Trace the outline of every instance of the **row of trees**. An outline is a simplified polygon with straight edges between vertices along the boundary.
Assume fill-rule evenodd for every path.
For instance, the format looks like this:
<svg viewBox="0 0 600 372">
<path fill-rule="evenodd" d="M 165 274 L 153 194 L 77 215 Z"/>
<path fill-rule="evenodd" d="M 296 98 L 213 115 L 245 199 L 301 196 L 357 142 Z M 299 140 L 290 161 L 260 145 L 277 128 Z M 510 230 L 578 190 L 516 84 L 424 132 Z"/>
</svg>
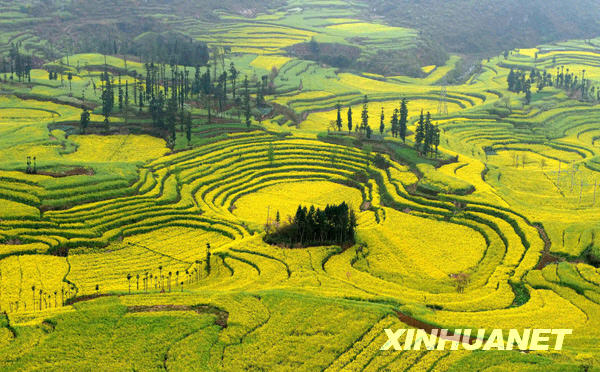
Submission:
<svg viewBox="0 0 600 372">
<path fill-rule="evenodd" d="M 564 66 L 556 67 L 556 74 L 554 75 L 548 72 L 538 70 L 534 68 L 529 71 L 516 70 L 512 69 L 507 76 L 508 90 L 515 93 L 524 93 L 528 105 L 531 101 L 531 89 L 533 86 L 537 87 L 538 92 L 543 90 L 546 87 L 554 87 L 562 89 L 572 94 L 580 93 L 581 99 L 594 99 L 600 102 L 600 89 L 596 89 L 596 87 L 591 85 L 591 81 L 585 78 L 586 70 L 581 70 L 581 75 L 577 75 Z"/>
<path fill-rule="evenodd" d="M 401 138 L 405 143 L 407 131 L 408 110 L 406 99 L 402 99 L 400 107 L 395 109 L 390 122 L 392 136 Z M 365 134 L 367 138 L 371 138 L 372 130 L 369 124 L 368 97 L 366 94 L 363 100 L 363 105 L 361 113 L 361 118 L 360 125 L 354 127 L 352 107 L 348 107 L 347 114 L 347 127 L 350 134 L 353 129 L 361 134 Z M 341 131 L 343 126 L 341 109 L 341 105 L 337 104 L 337 118 L 335 124 L 336 128 Z M 385 132 L 385 115 L 382 108 L 380 119 L 379 131 L 381 135 Z"/>
<path fill-rule="evenodd" d="M 210 274 L 210 270 L 211 248 L 210 243 L 206 242 L 206 256 L 205 260 L 196 260 L 193 268 L 186 269 L 185 272 L 175 271 L 176 272 L 168 271 L 163 273 L 163 265 L 158 266 L 158 274 L 146 271 L 142 276 L 139 273 L 134 276 L 129 272 L 126 277 L 128 284 L 128 292 L 131 293 L 132 279 L 135 279 L 136 291 L 140 291 L 140 287 L 145 292 L 149 291 L 154 284 L 154 289 L 163 292 L 171 292 L 173 278 L 175 285 L 180 285 L 180 290 L 183 291 L 184 279 L 190 284 L 199 281 L 204 277 L 202 273 L 202 266 L 204 266 L 204 270 L 207 276 Z M 96 291 L 99 292 L 99 285 L 96 285 Z"/>
<path fill-rule="evenodd" d="M 415 136 L 415 147 L 419 153 L 426 156 L 435 154 L 437 155 L 440 142 L 440 129 L 432 123 L 429 111 L 425 117 L 422 110 L 417 126 Z M 403 143 L 406 143 L 408 116 L 407 99 L 402 99 L 399 108 L 395 108 L 390 122 L 392 136 L 398 138 L 402 139 Z M 355 128 L 356 130 L 366 134 L 367 138 L 371 138 L 371 130 L 368 121 L 369 116 L 368 109 L 368 97 L 364 96 L 363 105 L 361 116 L 361 123 L 359 127 Z M 336 125 L 337 129 L 341 131 L 342 125 L 341 105 L 337 104 L 337 116 Z M 348 131 L 351 132 L 353 127 L 352 116 L 352 108 L 349 106 L 347 114 Z M 380 124 L 379 131 L 382 136 L 385 129 L 385 116 L 382 108 L 380 119 Z"/>
<path fill-rule="evenodd" d="M 31 72 L 33 63 L 31 55 L 22 54 L 20 50 L 20 43 L 11 43 L 8 60 L 4 57 L 2 57 L 1 64 L 3 73 L 6 74 L 10 73 L 10 80 L 15 80 L 15 75 L 18 82 L 25 82 L 23 81 L 31 82 Z"/>
<path fill-rule="evenodd" d="M 286 224 L 279 226 L 274 232 L 270 233 L 265 236 L 265 241 L 271 244 L 284 244 L 290 246 L 315 246 L 335 244 L 341 245 L 354 243 L 355 230 L 357 226 L 357 221 L 354 211 L 344 202 L 338 205 L 328 205 L 322 210 L 313 206 L 309 208 L 305 206 L 299 206 L 293 219 Z M 279 225 L 279 216 L 276 221 Z"/>
<path fill-rule="evenodd" d="M 422 109 L 417 125 L 415 135 L 415 147 L 419 153 L 426 156 L 435 154 L 437 157 L 440 141 L 440 131 L 438 126 L 434 125 L 431 121 L 431 115 L 429 111 L 425 117 Z"/>
<path fill-rule="evenodd" d="M 26 299 L 23 299 L 9 302 L 9 309 L 5 309 L 3 311 L 18 312 L 21 307 L 23 311 L 40 311 L 54 307 L 55 309 L 59 306 L 64 306 L 69 299 L 73 298 L 76 294 L 76 288 L 72 285 L 66 288 L 61 288 L 60 295 L 61 293 L 60 301 L 58 298 L 59 291 L 55 290 L 52 292 L 46 292 L 45 290 L 38 288 L 34 285 L 31 286 L 32 296 L 32 303 L 28 310 Z"/>
</svg>

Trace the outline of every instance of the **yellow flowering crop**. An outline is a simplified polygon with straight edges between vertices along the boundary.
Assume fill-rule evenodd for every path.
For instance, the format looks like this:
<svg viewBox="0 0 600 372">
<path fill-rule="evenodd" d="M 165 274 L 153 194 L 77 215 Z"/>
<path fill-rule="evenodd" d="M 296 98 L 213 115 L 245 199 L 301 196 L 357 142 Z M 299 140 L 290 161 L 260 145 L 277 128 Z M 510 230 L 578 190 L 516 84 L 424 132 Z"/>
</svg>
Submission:
<svg viewBox="0 0 600 372">
<path fill-rule="evenodd" d="M 299 205 L 310 207 L 312 205 L 323 208 L 328 204 L 338 204 L 344 201 L 358 211 L 362 202 L 362 196 L 359 190 L 334 183 L 321 181 L 303 182 L 281 183 L 260 190 L 251 194 L 242 197 L 235 202 L 234 214 L 245 220 L 257 223 L 266 223 L 267 217 L 273 223 L 278 210 L 282 222 L 286 222 L 288 216 L 294 216 Z"/>
<path fill-rule="evenodd" d="M 46 255 L 25 255 L 21 256 L 11 256 L 0 260 L 0 271 L 1 275 L 0 286 L 1 290 L 0 305 L 3 311 L 16 312 L 33 311 L 35 302 L 35 309 L 39 311 L 41 298 L 42 310 L 62 306 L 62 289 L 70 286 L 63 279 L 67 273 L 68 267 L 65 258 Z M 56 295 L 57 306 L 55 306 L 55 291 Z"/>
<path fill-rule="evenodd" d="M 250 64 L 251 66 L 263 69 L 269 71 L 274 67 L 279 70 L 282 66 L 291 60 L 291 58 L 282 56 L 257 56 Z"/>
<path fill-rule="evenodd" d="M 66 156 L 68 159 L 100 162 L 104 161 L 115 162 L 132 162 L 145 161 L 158 158 L 169 151 L 166 147 L 165 141 L 157 138 L 146 135 L 114 135 L 110 136 L 88 135 L 76 135 L 68 137 L 78 145 L 77 151 Z"/>
</svg>

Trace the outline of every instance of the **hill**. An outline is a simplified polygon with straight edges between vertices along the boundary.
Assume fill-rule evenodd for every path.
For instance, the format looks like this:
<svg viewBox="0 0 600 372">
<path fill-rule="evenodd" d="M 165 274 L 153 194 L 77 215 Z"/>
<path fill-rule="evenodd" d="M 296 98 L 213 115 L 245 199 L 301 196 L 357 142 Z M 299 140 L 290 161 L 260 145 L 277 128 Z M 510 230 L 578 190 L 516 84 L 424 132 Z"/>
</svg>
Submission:
<svg viewBox="0 0 600 372">
<path fill-rule="evenodd" d="M 490 54 L 519 47 L 532 46 L 555 41 L 578 38 L 591 38 L 600 34 L 600 2 L 593 0 L 536 0 L 526 1 L 514 0 L 492 1 L 461 0 L 367 0 L 371 14 L 382 17 L 391 24 L 418 29 L 446 48 L 449 52 Z"/>
</svg>

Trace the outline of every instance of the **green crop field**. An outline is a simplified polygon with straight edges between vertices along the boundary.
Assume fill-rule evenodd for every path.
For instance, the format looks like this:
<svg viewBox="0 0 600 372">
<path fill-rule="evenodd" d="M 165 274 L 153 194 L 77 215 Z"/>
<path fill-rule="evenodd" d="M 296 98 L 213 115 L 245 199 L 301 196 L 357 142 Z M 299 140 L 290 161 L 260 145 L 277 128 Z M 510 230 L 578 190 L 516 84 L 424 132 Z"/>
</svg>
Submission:
<svg viewBox="0 0 600 372">
<path fill-rule="evenodd" d="M 108 2 L 0 1 L 0 370 L 86 370 L 347 371 L 600 371 L 600 38 L 560 41 L 502 51 L 488 57 L 428 52 L 437 48 L 419 28 L 387 23 L 370 2 L 331 0 L 248 2 L 206 2 L 206 13 L 191 2 L 130 2 L 104 7 Z M 382 350 L 389 328 L 469 330 L 502 328 L 506 340 L 510 329 L 571 329 L 561 350 Z M 346 205 L 354 235 L 344 241 L 334 219 L 324 219 L 334 206 Z M 301 240 L 268 244 L 291 230 Z M 334 231 L 338 242 L 323 238 Z"/>
</svg>

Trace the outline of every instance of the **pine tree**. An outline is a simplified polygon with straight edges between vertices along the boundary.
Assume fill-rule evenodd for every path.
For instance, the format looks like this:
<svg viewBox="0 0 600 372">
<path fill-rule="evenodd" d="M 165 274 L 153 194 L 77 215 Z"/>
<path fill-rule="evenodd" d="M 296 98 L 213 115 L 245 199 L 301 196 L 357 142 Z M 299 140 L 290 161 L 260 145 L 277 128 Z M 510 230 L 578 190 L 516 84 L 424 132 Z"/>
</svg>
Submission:
<svg viewBox="0 0 600 372">
<path fill-rule="evenodd" d="M 405 144 L 406 140 L 407 127 L 408 115 L 407 101 L 405 97 L 401 102 L 400 115 L 398 125 L 398 133 L 400 137 L 403 141 Z"/>
<path fill-rule="evenodd" d="M 90 121 L 90 114 L 86 107 L 85 109 L 84 107 L 82 114 L 81 112 L 80 122 L 81 132 L 83 134 L 85 134 L 85 133 Z"/>
<path fill-rule="evenodd" d="M 271 166 L 273 165 L 275 158 L 275 152 L 274 147 L 272 143 L 270 143 L 268 148 L 267 151 L 267 158 Z"/>
<path fill-rule="evenodd" d="M 229 76 L 231 80 L 232 88 L 232 93 L 234 101 L 235 101 L 236 97 L 236 84 L 237 78 L 239 74 L 238 70 L 235 67 L 234 62 L 230 62 Z"/>
<path fill-rule="evenodd" d="M 143 100 L 143 93 L 141 89 L 139 91 L 139 101 L 138 99 L 139 107 L 139 112 L 141 113 L 143 109 L 144 105 Z"/>
<path fill-rule="evenodd" d="M 421 110 L 420 118 L 419 119 L 416 130 L 415 135 L 415 147 L 417 151 L 421 152 L 421 145 L 423 142 L 425 138 L 425 121 L 424 117 L 423 110 Z"/>
<path fill-rule="evenodd" d="M 380 120 L 380 125 L 379 130 L 381 135 L 383 136 L 383 135 L 385 128 L 384 120 L 385 118 L 384 114 L 384 110 L 382 106 Z"/>
<path fill-rule="evenodd" d="M 512 92 L 514 92 L 515 86 L 515 73 L 513 69 L 511 68 L 507 78 L 508 86 L 508 90 Z"/>
<path fill-rule="evenodd" d="M 349 107 L 347 113 L 347 125 L 349 132 L 350 133 L 351 133 L 353 125 L 352 120 L 352 109 L 353 108 Z"/>
<path fill-rule="evenodd" d="M 102 101 L 102 114 L 104 117 L 104 122 L 107 132 L 109 129 L 109 119 L 113 109 L 114 105 L 114 95 L 112 87 L 110 80 L 107 80 L 101 97 Z"/>
<path fill-rule="evenodd" d="M 341 131 L 342 125 L 341 110 L 341 106 L 338 102 L 337 107 L 337 116 L 336 125 L 338 129 L 338 131 Z"/>
<path fill-rule="evenodd" d="M 191 145 L 192 133 L 192 121 L 191 112 L 187 111 L 185 116 L 186 134 L 187 141 L 189 146 Z"/>
<path fill-rule="evenodd" d="M 431 151 L 431 147 L 433 143 L 434 138 L 433 137 L 434 133 L 433 129 L 433 125 L 431 122 L 431 114 L 428 112 L 426 116 L 425 123 L 425 131 L 424 140 L 423 153 L 424 153 L 426 157 Z"/>
<path fill-rule="evenodd" d="M 390 122 L 391 128 L 391 132 L 393 137 L 395 137 L 398 135 L 399 131 L 398 124 L 399 126 L 398 116 L 399 110 L 396 108 L 395 108 Z"/>
<path fill-rule="evenodd" d="M 125 89 L 124 100 L 125 116 L 125 120 L 126 124 L 128 122 L 129 106 L 129 90 L 128 83 L 126 80 Z"/>
<path fill-rule="evenodd" d="M 433 146 L 435 147 L 435 151 L 436 157 L 437 159 L 438 152 L 438 148 L 440 144 L 440 130 L 438 126 L 436 125 L 434 128 L 434 135 Z"/>
<path fill-rule="evenodd" d="M 124 93 L 122 88 L 119 84 L 118 95 L 118 103 L 119 111 L 122 111 L 123 109 L 124 97 Z"/>
<path fill-rule="evenodd" d="M 166 127 L 167 131 L 166 136 L 167 136 L 166 141 L 170 148 L 174 149 L 176 138 L 176 131 L 177 109 L 177 103 L 176 96 L 174 93 L 169 100 L 167 104 L 166 121 Z"/>
<path fill-rule="evenodd" d="M 251 115 L 250 106 L 250 98 L 248 80 L 247 76 L 245 76 L 244 83 L 243 82 L 244 92 L 244 112 L 246 124 L 249 128 L 251 123 L 250 119 Z"/>
<path fill-rule="evenodd" d="M 369 115 L 368 114 L 368 99 L 367 95 L 365 95 L 363 101 L 363 106 L 361 114 L 361 128 L 360 126 L 361 131 L 366 131 L 368 124 Z"/>
<path fill-rule="evenodd" d="M 528 106 L 531 102 L 532 95 L 531 92 L 531 83 L 528 81 L 526 81 L 524 87 L 526 103 Z"/>
</svg>

